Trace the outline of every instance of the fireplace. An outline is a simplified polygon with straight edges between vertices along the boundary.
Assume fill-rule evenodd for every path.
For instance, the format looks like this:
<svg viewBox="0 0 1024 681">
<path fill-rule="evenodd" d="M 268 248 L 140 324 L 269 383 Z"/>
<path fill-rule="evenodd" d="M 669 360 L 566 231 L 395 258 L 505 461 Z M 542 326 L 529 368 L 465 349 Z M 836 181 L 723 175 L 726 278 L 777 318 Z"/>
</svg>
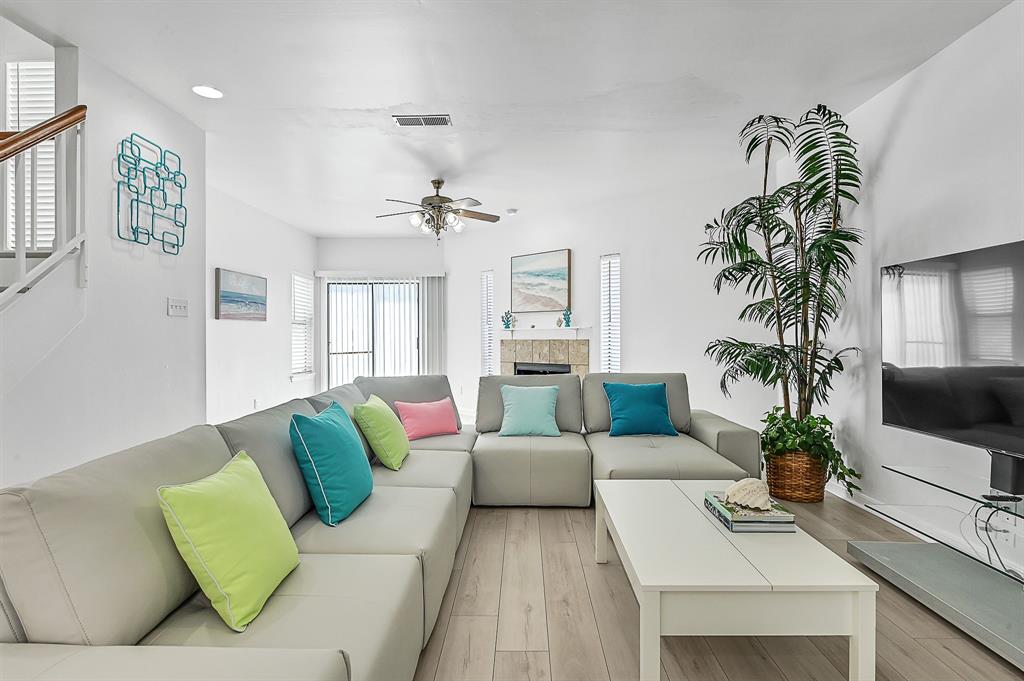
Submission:
<svg viewBox="0 0 1024 681">
<path fill-rule="evenodd" d="M 514 375 L 537 375 L 566 374 L 571 373 L 571 365 L 563 363 L 514 362 Z"/>
</svg>

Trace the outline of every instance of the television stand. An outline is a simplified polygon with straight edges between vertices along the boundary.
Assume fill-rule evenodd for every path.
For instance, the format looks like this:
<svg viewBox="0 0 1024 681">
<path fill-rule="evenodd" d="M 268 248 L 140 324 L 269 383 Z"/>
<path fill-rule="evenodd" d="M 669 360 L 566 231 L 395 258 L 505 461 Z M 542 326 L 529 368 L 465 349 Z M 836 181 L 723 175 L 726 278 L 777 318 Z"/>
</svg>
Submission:
<svg viewBox="0 0 1024 681">
<path fill-rule="evenodd" d="M 992 489 L 988 480 L 966 476 L 945 468 L 898 466 L 886 466 L 882 468 L 949 494 L 948 502 L 927 505 L 866 504 L 869 508 L 935 543 L 849 541 L 848 552 L 868 567 L 1020 669 L 1024 671 L 1024 503 L 1018 496 Z"/>
</svg>

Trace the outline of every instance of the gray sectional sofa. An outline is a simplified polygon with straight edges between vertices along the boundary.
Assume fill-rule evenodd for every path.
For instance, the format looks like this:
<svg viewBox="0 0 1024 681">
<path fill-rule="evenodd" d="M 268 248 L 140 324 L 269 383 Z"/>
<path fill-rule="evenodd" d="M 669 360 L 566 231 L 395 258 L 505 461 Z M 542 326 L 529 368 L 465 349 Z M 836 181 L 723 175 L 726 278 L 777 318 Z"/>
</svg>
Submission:
<svg viewBox="0 0 1024 681">
<path fill-rule="evenodd" d="M 452 394 L 446 377 L 364 378 L 305 399 L 299 399 L 216 426 L 202 425 L 119 452 L 22 486 L 0 491 L 0 679 L 106 680 L 187 679 L 403 680 L 413 678 L 420 651 L 434 627 L 471 504 L 588 506 L 593 477 L 739 477 L 759 474 L 756 433 L 704 412 L 690 412 L 683 374 L 591 375 L 581 384 L 577 376 L 481 378 L 477 426 L 464 425 L 459 434 L 413 440 L 412 451 L 398 472 L 373 463 L 374 489 L 370 497 L 336 528 L 319 521 L 291 449 L 287 423 L 293 413 L 313 415 L 335 401 L 348 411 L 374 393 L 387 402 L 436 400 Z M 256 462 L 295 539 L 302 559 L 243 634 L 226 627 L 203 596 L 168 533 L 156 495 L 157 486 L 188 482 L 212 474 L 242 449 Z M 608 438 L 608 403 L 597 390 L 606 379 L 669 383 L 672 420 L 683 434 L 677 438 Z M 556 438 L 498 437 L 502 411 L 499 388 L 504 382 L 525 385 L 552 382 L 560 386 L 555 416 L 562 434 Z"/>
</svg>

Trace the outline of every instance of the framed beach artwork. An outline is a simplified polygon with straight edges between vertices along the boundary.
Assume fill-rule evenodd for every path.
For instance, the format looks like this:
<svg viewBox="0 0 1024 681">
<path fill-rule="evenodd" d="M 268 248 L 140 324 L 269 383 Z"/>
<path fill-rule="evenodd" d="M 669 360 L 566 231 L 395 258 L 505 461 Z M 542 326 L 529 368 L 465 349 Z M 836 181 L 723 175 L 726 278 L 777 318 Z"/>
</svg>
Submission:
<svg viewBox="0 0 1024 681">
<path fill-rule="evenodd" d="M 215 269 L 215 287 L 216 291 L 215 308 L 215 319 L 267 321 L 267 278 L 257 276 L 220 268 Z"/>
<path fill-rule="evenodd" d="M 571 307 L 571 249 L 563 249 L 552 251 L 511 257 L 511 309 L 513 313 L 561 311 Z"/>
</svg>

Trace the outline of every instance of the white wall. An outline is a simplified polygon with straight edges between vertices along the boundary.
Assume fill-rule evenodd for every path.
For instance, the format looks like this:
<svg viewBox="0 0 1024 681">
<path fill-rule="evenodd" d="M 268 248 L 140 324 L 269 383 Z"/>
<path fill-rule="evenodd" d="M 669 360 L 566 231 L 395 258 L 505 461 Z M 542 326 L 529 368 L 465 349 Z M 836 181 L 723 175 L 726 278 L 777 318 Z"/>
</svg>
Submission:
<svg viewBox="0 0 1024 681">
<path fill-rule="evenodd" d="M 758 190 L 757 170 L 744 167 L 742 153 L 731 138 L 720 141 L 725 165 L 736 170 L 722 174 L 709 173 L 704 180 L 681 179 L 676 163 L 686 164 L 685 156 L 647 165 L 641 173 L 623 175 L 597 190 L 590 188 L 590 198 L 554 194 L 546 205 L 537 205 L 513 218 L 503 218 L 499 228 L 468 228 L 462 235 L 445 237 L 445 261 L 448 277 L 448 373 L 461 411 L 474 413 L 480 366 L 479 278 L 481 270 L 495 270 L 495 317 L 510 307 L 510 256 L 563 248 L 572 248 L 572 305 L 575 327 L 591 327 L 592 368 L 598 367 L 599 259 L 602 254 L 621 252 L 622 371 L 684 371 L 688 377 L 692 406 L 711 410 L 753 427 L 772 402 L 771 391 L 748 383 L 736 386 L 729 400 L 719 390 L 720 369 L 702 354 L 709 340 L 731 334 L 758 338 L 764 331 L 736 320 L 745 298 L 731 291 L 717 297 L 711 285 L 716 268 L 698 263 L 695 257 L 704 238 L 703 225 L 721 212 Z M 554 328 L 558 313 L 518 315 L 518 328 Z"/>
<path fill-rule="evenodd" d="M 210 226 L 207 242 L 206 288 L 207 294 L 206 333 L 206 419 L 212 423 L 218 423 L 298 397 L 304 397 L 317 391 L 313 376 L 290 379 L 291 275 L 295 273 L 313 276 L 316 258 L 316 238 L 260 211 L 245 203 L 211 187 L 207 199 L 207 219 Z M 215 271 L 219 267 L 258 275 L 268 278 L 268 310 L 266 322 L 214 319 Z"/>
<path fill-rule="evenodd" d="M 404 238 L 321 238 L 317 240 L 317 269 L 321 270 L 373 276 L 416 276 L 435 275 L 444 271 L 444 256 L 445 242 L 424 236 Z"/>
<path fill-rule="evenodd" d="M 89 236 L 89 288 L 75 287 L 75 265 L 69 261 L 0 316 L 0 485 L 26 481 L 135 444 L 180 430 L 205 419 L 204 357 L 205 301 L 205 136 L 201 130 L 84 54 L 79 60 L 81 101 L 89 107 L 87 151 L 87 225 Z M 180 154 L 188 181 L 186 199 L 189 215 L 186 245 L 179 256 L 162 255 L 156 247 L 129 244 L 116 238 L 113 216 L 114 162 L 118 141 L 134 130 Z M 189 298 L 191 310 L 188 318 L 166 317 L 166 298 Z"/>
<path fill-rule="evenodd" d="M 880 469 L 882 463 L 952 467 L 966 474 L 987 479 L 989 456 L 982 450 L 882 426 L 880 398 L 880 353 L 879 268 L 884 265 L 1024 239 L 1024 127 L 1024 5 L 1019 0 L 991 17 L 911 73 L 846 116 L 853 136 L 860 141 L 860 155 L 865 174 L 861 205 L 850 214 L 847 223 L 865 230 L 866 244 L 857 267 L 843 324 L 829 341 L 837 347 L 847 344 L 859 345 L 865 352 L 838 386 L 830 409 L 841 428 L 840 446 L 864 473 L 863 489 L 868 496 L 887 501 L 938 499 L 948 503 L 950 495 L 932 495 L 922 486 Z"/>
</svg>

